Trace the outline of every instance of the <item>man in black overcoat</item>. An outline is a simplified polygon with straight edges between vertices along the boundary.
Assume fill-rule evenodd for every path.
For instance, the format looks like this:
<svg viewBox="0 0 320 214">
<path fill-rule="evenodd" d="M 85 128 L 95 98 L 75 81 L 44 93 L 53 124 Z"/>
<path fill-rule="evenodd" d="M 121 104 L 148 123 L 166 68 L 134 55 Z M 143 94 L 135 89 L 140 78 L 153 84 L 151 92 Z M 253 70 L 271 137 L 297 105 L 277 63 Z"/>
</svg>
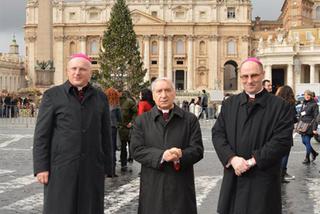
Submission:
<svg viewBox="0 0 320 214">
<path fill-rule="evenodd" d="M 67 68 L 67 72 L 68 80 L 63 84 L 49 89 L 44 93 L 40 107 L 34 137 L 33 157 L 34 163 L 34 173 L 41 184 L 44 184 L 44 214 L 104 214 L 104 174 L 112 174 L 111 168 L 113 164 L 109 108 L 108 102 L 104 93 L 94 88 L 89 82 L 92 74 L 90 58 L 83 54 L 74 54 L 68 63 Z"/>
<path fill-rule="evenodd" d="M 193 165 L 203 158 L 203 147 L 200 126 L 197 118 L 194 114 L 184 111 L 174 104 L 174 99 L 176 94 L 174 86 L 170 80 L 166 78 L 158 78 L 152 84 L 153 98 L 156 104 L 151 110 L 137 117 L 133 127 L 131 138 L 131 146 L 133 154 L 133 158 L 142 165 L 141 172 L 139 203 L 138 214 L 196 214 L 197 212 Z"/>
<path fill-rule="evenodd" d="M 284 100 L 269 93 L 263 88 L 262 83 L 264 76 L 264 71 L 261 62 L 256 58 L 249 58 L 240 65 L 240 77 L 244 90 L 242 93 L 233 96 L 223 102 L 220 115 L 212 129 L 212 141 L 218 156 L 224 168 L 224 174 L 219 197 L 218 208 L 218 213 L 223 214 L 281 214 L 280 164 L 282 157 L 287 154 L 291 146 L 293 130 L 293 123 L 289 104 Z"/>
</svg>

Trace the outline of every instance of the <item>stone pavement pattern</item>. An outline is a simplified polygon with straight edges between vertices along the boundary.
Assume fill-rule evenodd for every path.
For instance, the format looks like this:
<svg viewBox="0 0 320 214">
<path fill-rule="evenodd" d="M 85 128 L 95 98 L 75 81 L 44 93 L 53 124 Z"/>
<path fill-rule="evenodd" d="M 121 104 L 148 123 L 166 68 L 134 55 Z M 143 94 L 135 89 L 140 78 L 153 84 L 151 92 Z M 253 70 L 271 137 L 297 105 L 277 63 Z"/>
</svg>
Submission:
<svg viewBox="0 0 320 214">
<path fill-rule="evenodd" d="M 0 214 L 37 214 L 41 213 L 42 207 L 42 186 L 38 184 L 32 174 L 32 145 L 33 129 L 29 123 L 27 128 L 22 126 L 17 127 L 8 125 L 2 126 L 0 125 L 0 210 Z M 320 213 L 320 187 L 319 160 L 308 166 L 301 164 L 304 156 L 304 147 L 301 142 L 300 135 L 295 135 L 295 145 L 290 156 L 288 172 L 296 176 L 296 180 L 282 186 L 283 214 L 300 213 Z M 197 200 L 199 214 L 203 214 L 216 213 L 217 204 L 222 175 L 222 167 L 213 148 L 211 141 L 211 128 L 213 124 L 212 120 L 208 121 L 201 121 L 202 132 L 205 149 L 205 157 L 195 167 Z M 130 171 L 123 173 L 117 170 L 118 178 L 107 178 L 105 190 L 106 194 L 105 199 L 105 214 L 126 214 L 137 213 L 137 206 L 139 190 L 139 165 L 135 161 L 130 167 Z M 319 151 L 319 145 L 313 141 L 316 150 Z"/>
</svg>

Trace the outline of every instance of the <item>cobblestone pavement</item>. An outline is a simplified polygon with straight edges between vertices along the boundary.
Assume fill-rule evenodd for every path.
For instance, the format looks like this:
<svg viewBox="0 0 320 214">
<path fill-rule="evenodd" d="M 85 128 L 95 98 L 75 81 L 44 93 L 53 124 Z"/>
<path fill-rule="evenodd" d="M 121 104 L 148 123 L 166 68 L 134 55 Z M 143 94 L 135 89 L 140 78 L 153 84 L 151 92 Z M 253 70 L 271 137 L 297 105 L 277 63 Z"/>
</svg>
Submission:
<svg viewBox="0 0 320 214">
<path fill-rule="evenodd" d="M 32 146 L 33 130 L 32 125 L 28 124 L 28 127 L 23 125 L 17 126 L 11 123 L 0 127 L 0 214 L 37 214 L 41 213 L 42 207 L 42 186 L 36 182 L 32 174 Z M 288 172 L 296 176 L 295 180 L 282 186 L 283 214 L 304 213 L 320 213 L 320 180 L 319 167 L 320 163 L 318 159 L 313 164 L 306 166 L 301 163 L 304 157 L 304 147 L 301 142 L 300 135 L 295 135 L 295 144 L 290 155 L 289 162 Z M 205 149 L 205 158 L 195 165 L 197 201 L 199 214 L 207 214 L 216 213 L 217 204 L 222 175 L 222 167 L 212 146 L 210 130 L 213 124 L 212 120 L 208 121 L 201 121 L 202 132 Z M 139 166 L 135 161 L 130 167 L 128 172 L 122 173 L 118 170 L 119 178 L 107 178 L 105 190 L 106 194 L 105 201 L 105 213 L 126 214 L 137 213 L 137 205 L 139 189 Z M 319 152 L 319 145 L 313 141 L 314 148 Z"/>
</svg>

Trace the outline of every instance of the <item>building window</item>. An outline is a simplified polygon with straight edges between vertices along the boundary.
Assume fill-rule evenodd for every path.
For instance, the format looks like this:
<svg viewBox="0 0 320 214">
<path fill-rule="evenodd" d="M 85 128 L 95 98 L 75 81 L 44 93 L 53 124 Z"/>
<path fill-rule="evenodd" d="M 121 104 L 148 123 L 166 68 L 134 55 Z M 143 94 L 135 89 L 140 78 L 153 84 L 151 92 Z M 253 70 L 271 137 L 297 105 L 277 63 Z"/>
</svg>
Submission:
<svg viewBox="0 0 320 214">
<path fill-rule="evenodd" d="M 76 20 L 76 13 L 74 12 L 70 12 L 69 15 L 69 19 L 72 20 Z"/>
<path fill-rule="evenodd" d="M 316 19 L 319 20 L 320 18 L 320 6 L 317 6 L 316 9 Z"/>
<path fill-rule="evenodd" d="M 71 43 L 70 41 L 69 54 L 72 55 L 76 53 L 76 46 L 75 42 L 72 41 Z"/>
<path fill-rule="evenodd" d="M 92 20 L 99 20 L 99 13 L 97 12 L 90 12 L 89 15 L 89 19 Z"/>
<path fill-rule="evenodd" d="M 178 40 L 176 44 L 176 53 L 179 54 L 184 54 L 185 53 L 184 46 L 184 42 L 182 40 Z"/>
<path fill-rule="evenodd" d="M 157 11 L 152 11 L 151 14 L 153 17 L 157 17 Z"/>
<path fill-rule="evenodd" d="M 158 49 L 157 42 L 155 41 L 153 41 L 151 45 L 151 54 L 153 55 L 157 55 L 158 53 Z"/>
<path fill-rule="evenodd" d="M 175 16 L 177 17 L 175 18 L 182 19 L 185 17 L 185 12 L 183 11 L 176 11 Z"/>
<path fill-rule="evenodd" d="M 157 65 L 157 60 L 152 60 L 151 63 L 153 65 Z"/>
<path fill-rule="evenodd" d="M 92 55 L 97 55 L 99 52 L 98 46 L 99 48 L 99 46 L 97 41 L 95 40 L 94 39 L 91 43 L 90 52 Z"/>
<path fill-rule="evenodd" d="M 206 12 L 204 11 L 200 11 L 199 13 L 199 17 L 203 19 L 204 18 L 206 18 Z"/>
<path fill-rule="evenodd" d="M 234 7 L 228 7 L 227 10 L 227 18 L 230 19 L 235 19 L 236 18 L 235 9 Z"/>
<path fill-rule="evenodd" d="M 314 38 L 312 32 L 308 31 L 306 33 L 306 40 L 309 41 L 313 40 Z"/>
<path fill-rule="evenodd" d="M 177 63 L 177 65 L 183 65 L 183 61 L 179 60 L 175 63 Z"/>
<path fill-rule="evenodd" d="M 199 45 L 199 54 L 201 55 L 205 55 L 206 53 L 206 45 L 204 41 L 201 41 Z"/>
<path fill-rule="evenodd" d="M 177 90 L 184 90 L 185 84 L 184 86 L 185 78 L 185 74 L 184 70 L 176 70 L 175 75 L 175 86 Z"/>
<path fill-rule="evenodd" d="M 232 40 L 230 41 L 228 41 L 227 46 L 227 55 L 236 55 L 236 42 Z"/>
</svg>

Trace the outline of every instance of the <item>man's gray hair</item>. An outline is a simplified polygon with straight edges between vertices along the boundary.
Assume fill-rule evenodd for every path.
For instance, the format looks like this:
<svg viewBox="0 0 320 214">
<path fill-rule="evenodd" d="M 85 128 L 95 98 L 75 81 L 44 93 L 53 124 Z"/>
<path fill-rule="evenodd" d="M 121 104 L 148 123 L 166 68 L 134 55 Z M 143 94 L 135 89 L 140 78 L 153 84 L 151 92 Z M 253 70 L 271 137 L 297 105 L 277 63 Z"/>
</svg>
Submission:
<svg viewBox="0 0 320 214">
<path fill-rule="evenodd" d="M 169 83 L 174 91 L 175 91 L 175 87 L 173 81 L 166 77 L 159 77 L 153 81 L 151 85 L 151 90 L 154 91 L 155 87 L 156 84 L 160 81 L 165 81 Z"/>
</svg>

